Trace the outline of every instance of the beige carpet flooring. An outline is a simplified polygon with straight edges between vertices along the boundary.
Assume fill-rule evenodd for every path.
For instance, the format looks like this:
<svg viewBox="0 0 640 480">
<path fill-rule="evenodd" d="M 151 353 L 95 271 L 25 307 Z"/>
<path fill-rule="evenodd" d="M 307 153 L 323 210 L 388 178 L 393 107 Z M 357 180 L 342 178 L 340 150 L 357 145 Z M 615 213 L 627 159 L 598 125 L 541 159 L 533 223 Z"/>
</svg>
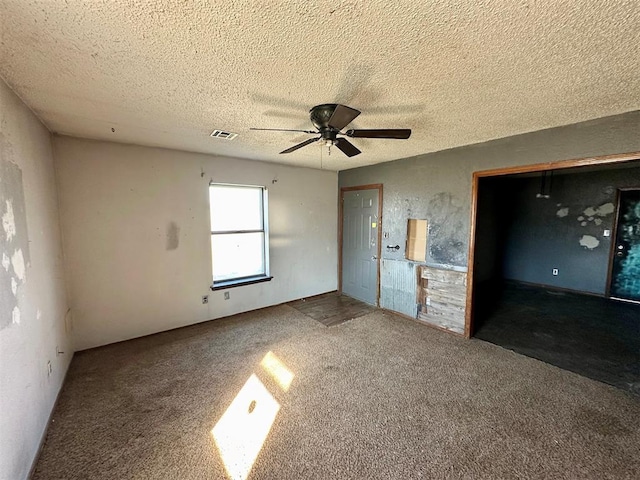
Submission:
<svg viewBox="0 0 640 480">
<path fill-rule="evenodd" d="M 465 340 L 380 311 L 328 328 L 288 306 L 283 305 L 75 354 L 34 475 L 38 479 L 278 479 L 543 478 L 574 479 L 638 478 L 640 470 L 640 400 L 620 390 L 481 341 Z"/>
</svg>

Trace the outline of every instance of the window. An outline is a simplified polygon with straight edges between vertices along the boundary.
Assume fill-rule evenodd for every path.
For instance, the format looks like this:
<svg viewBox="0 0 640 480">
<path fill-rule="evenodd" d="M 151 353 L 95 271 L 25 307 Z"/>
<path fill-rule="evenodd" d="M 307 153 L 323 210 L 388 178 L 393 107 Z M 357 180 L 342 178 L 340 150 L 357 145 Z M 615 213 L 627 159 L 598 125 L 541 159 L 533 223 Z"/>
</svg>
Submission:
<svg viewBox="0 0 640 480">
<path fill-rule="evenodd" d="M 213 282 L 212 289 L 223 288 L 269 280 L 268 237 L 267 191 L 264 187 L 217 184 L 210 184 L 211 238 Z"/>
</svg>

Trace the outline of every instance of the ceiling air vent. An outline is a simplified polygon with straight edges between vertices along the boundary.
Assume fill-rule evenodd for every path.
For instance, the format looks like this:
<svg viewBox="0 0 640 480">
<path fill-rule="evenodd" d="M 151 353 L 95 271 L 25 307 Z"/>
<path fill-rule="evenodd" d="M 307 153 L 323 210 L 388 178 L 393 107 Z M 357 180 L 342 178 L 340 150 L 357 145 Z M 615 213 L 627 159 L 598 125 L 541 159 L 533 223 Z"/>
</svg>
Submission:
<svg viewBox="0 0 640 480">
<path fill-rule="evenodd" d="M 211 133 L 210 137 L 218 138 L 228 140 L 232 140 L 237 137 L 238 134 L 220 130 L 215 130 Z"/>
</svg>

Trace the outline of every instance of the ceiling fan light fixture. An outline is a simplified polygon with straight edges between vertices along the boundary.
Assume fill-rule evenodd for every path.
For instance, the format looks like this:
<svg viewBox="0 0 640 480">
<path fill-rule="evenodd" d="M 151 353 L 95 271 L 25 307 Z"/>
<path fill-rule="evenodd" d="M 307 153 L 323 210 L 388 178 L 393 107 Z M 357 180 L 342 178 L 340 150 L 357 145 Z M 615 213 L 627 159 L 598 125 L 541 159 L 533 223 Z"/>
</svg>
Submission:
<svg viewBox="0 0 640 480">
<path fill-rule="evenodd" d="M 310 134 L 319 134 L 319 136 L 302 142 L 284 150 L 279 154 L 288 154 L 312 143 L 323 140 L 319 143 L 329 149 L 334 146 L 347 156 L 351 157 L 362 153 L 358 148 L 343 137 L 338 138 L 338 134 L 354 138 L 402 139 L 408 139 L 411 134 L 411 129 L 352 129 L 342 132 L 343 128 L 350 124 L 361 112 L 345 105 L 337 104 L 321 104 L 312 108 L 309 113 L 311 122 L 317 130 L 312 131 L 293 129 L 253 128 L 249 130 L 258 130 L 300 132 Z"/>
</svg>

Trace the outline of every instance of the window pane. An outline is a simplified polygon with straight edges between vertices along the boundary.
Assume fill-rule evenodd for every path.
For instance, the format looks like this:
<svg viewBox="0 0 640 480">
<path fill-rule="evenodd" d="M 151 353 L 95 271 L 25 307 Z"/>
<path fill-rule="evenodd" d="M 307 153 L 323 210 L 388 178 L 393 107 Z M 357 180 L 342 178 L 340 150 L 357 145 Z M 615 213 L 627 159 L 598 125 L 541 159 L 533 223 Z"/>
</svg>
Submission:
<svg viewBox="0 0 640 480">
<path fill-rule="evenodd" d="M 212 185 L 210 189 L 211 231 L 262 230 L 263 226 L 262 221 L 262 188 L 256 187 L 240 187 L 234 186 Z"/>
<path fill-rule="evenodd" d="M 263 250 L 264 252 L 264 233 L 260 232 L 256 233 L 228 234 L 217 234 L 212 236 L 213 282 L 223 280 L 265 274 L 265 268 Z"/>
</svg>

